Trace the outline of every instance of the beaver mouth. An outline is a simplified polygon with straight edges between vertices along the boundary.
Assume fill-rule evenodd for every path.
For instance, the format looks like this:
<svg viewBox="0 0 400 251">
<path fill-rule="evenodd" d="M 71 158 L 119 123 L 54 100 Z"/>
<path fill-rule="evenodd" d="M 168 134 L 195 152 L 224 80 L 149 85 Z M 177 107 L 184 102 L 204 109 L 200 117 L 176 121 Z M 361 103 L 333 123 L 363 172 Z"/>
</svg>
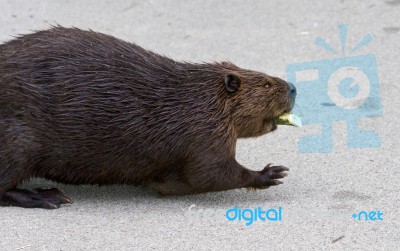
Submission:
<svg viewBox="0 0 400 251">
<path fill-rule="evenodd" d="M 271 132 L 276 130 L 277 128 L 277 119 L 282 115 L 287 114 L 285 113 L 289 113 L 292 111 L 292 107 L 287 107 L 289 108 L 284 109 L 280 112 L 276 114 L 275 115 L 275 116 L 271 118 L 270 116 L 264 119 L 263 121 L 264 125 L 267 129 L 268 132 Z"/>
<path fill-rule="evenodd" d="M 290 103 L 288 103 L 281 107 L 280 111 L 279 111 L 275 113 L 271 116 L 271 114 L 267 115 L 263 120 L 263 123 L 266 128 L 267 126 L 269 130 L 267 131 L 273 131 L 277 129 L 277 124 L 276 119 L 280 117 L 280 116 L 291 112 L 293 107 Z"/>
</svg>

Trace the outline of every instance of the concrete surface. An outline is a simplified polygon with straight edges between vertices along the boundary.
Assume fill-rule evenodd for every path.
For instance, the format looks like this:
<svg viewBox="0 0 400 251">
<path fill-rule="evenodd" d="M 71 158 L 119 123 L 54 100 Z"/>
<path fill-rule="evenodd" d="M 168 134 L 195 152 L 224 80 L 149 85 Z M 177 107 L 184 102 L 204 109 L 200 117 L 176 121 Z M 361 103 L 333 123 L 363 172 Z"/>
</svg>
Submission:
<svg viewBox="0 0 400 251">
<path fill-rule="evenodd" d="M 374 1 L 281 1 L 277 0 L 265 1 L 163 1 L 159 0 L 135 1 L 120 1 L 92 0 L 88 1 L 0 0 L 0 42 L 8 41 L 15 35 L 46 28 L 51 24 L 89 28 L 135 42 L 144 47 L 180 60 L 197 61 L 229 60 L 243 67 L 262 71 L 285 78 L 285 68 L 287 64 L 333 57 L 314 44 L 315 37 L 319 35 L 327 39 L 335 48 L 339 48 L 337 25 L 344 23 L 349 25 L 348 43 L 353 45 L 369 32 L 375 38 L 371 44 L 362 49 L 359 53 L 375 53 L 377 60 L 383 111 L 383 117 L 362 120 L 361 127 L 375 130 L 381 136 L 382 144 L 379 149 L 346 149 L 346 123 L 335 123 L 333 134 L 334 150 L 330 153 L 299 153 L 297 141 L 303 136 L 318 131 L 318 126 L 307 126 L 300 128 L 282 127 L 276 132 L 260 138 L 240 141 L 237 148 L 237 159 L 251 169 L 260 169 L 270 162 L 285 165 L 292 169 L 283 186 L 256 192 L 239 190 L 193 196 L 160 198 L 143 188 L 113 186 L 109 187 L 71 186 L 56 184 L 42 180 L 33 180 L 23 185 L 29 188 L 58 186 L 74 199 L 76 203 L 53 211 L 7 207 L 0 208 L 0 250 L 9 250 L 234 250 L 238 249 L 253 250 L 397 250 L 400 244 L 399 197 L 399 123 L 400 85 L 398 76 L 400 43 L 400 0 Z M 246 227 L 243 221 L 230 222 L 224 218 L 223 211 L 236 205 L 242 208 L 260 207 L 264 209 L 282 207 L 284 216 L 280 222 L 256 222 Z M 384 221 L 360 221 L 352 219 L 352 213 L 363 211 L 379 210 L 384 213 Z"/>
</svg>

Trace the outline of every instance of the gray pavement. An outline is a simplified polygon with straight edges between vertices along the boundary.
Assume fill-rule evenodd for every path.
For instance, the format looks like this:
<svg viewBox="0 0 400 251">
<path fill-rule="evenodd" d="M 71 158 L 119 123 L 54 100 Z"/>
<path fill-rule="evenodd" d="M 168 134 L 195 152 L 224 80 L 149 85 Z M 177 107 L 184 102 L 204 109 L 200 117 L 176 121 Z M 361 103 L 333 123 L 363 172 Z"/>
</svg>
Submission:
<svg viewBox="0 0 400 251">
<path fill-rule="evenodd" d="M 353 46 L 367 34 L 373 35 L 373 42 L 360 49 L 358 54 L 372 53 L 376 56 L 383 116 L 361 119 L 360 126 L 365 129 L 374 130 L 380 135 L 382 142 L 380 148 L 364 149 L 348 149 L 346 145 L 346 122 L 336 122 L 333 126 L 333 151 L 328 153 L 303 153 L 298 150 L 298 142 L 302 137 L 320 131 L 318 124 L 298 128 L 281 126 L 277 132 L 255 139 L 240 140 L 237 147 L 237 159 L 246 166 L 258 170 L 270 162 L 289 166 L 290 173 L 282 186 L 256 192 L 239 190 L 190 196 L 161 198 L 146 189 L 126 186 L 99 187 L 93 186 L 67 186 L 43 180 L 33 180 L 23 185 L 28 188 L 57 186 L 76 200 L 74 204 L 56 210 L 26 209 L 11 207 L 0 208 L 0 250 L 234 250 L 238 249 L 251 250 L 397 250 L 400 245 L 399 194 L 400 162 L 399 158 L 400 88 L 399 70 L 400 32 L 400 0 L 376 1 L 278 1 L 164 1 L 158 0 L 136 1 L 88 1 L 0 0 L 0 42 L 8 41 L 14 35 L 47 28 L 52 24 L 92 29 L 134 42 L 144 47 L 179 60 L 196 61 L 229 60 L 242 67 L 261 71 L 284 78 L 287 64 L 328 59 L 334 56 L 315 45 L 315 38 L 320 35 L 335 48 L 340 48 L 337 25 L 348 24 L 348 44 Z M 282 207 L 282 221 L 257 221 L 247 227 L 244 221 L 231 222 L 224 218 L 224 211 L 235 206 L 246 208 L 261 207 L 265 209 Z M 353 212 L 383 211 L 383 220 L 369 221 L 352 219 Z M 312 92 L 298 94 L 313 96 Z"/>
</svg>

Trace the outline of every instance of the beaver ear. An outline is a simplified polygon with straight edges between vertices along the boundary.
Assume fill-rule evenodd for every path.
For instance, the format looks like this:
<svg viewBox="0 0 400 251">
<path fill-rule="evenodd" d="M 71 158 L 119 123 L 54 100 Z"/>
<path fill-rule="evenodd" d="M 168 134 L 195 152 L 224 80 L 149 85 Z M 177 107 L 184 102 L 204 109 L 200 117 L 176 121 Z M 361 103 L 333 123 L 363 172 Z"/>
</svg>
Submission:
<svg viewBox="0 0 400 251">
<path fill-rule="evenodd" d="M 241 83 L 241 79 L 237 76 L 233 74 L 229 74 L 225 76 L 225 85 L 227 92 L 232 93 L 233 93 L 237 92 L 239 88 Z"/>
</svg>

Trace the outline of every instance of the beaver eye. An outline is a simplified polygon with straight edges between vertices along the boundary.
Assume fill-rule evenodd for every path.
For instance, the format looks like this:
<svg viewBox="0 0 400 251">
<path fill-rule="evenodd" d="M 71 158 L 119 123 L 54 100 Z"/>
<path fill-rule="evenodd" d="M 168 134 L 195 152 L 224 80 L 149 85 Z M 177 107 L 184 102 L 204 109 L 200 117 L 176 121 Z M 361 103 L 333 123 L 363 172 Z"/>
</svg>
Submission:
<svg viewBox="0 0 400 251">
<path fill-rule="evenodd" d="M 269 88 L 271 87 L 269 83 L 267 83 L 263 86 L 268 89 Z"/>
</svg>

